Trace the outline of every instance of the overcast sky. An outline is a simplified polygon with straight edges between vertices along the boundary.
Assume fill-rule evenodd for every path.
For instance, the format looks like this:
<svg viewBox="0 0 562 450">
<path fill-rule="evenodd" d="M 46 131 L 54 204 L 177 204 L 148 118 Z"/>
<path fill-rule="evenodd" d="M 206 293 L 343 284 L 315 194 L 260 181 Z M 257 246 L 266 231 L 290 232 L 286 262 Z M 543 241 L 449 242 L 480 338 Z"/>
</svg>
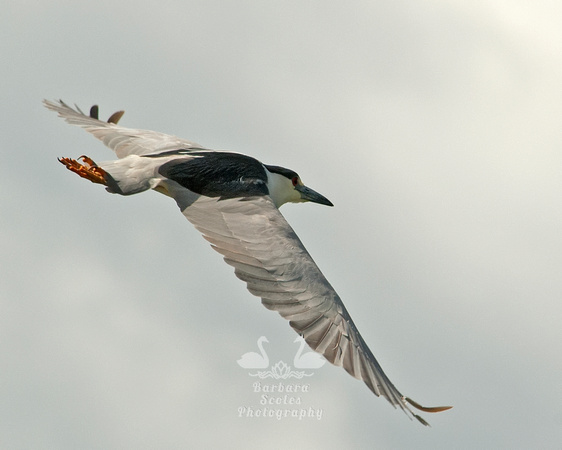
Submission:
<svg viewBox="0 0 562 450">
<path fill-rule="evenodd" d="M 249 1 L 8 1 L 0 17 L 2 151 L 0 203 L 0 446 L 7 449 L 358 448 L 392 449 L 559 448 L 562 444 L 562 47 L 562 3 L 546 1 L 361 1 L 357 2 Z M 305 183 L 330 199 L 336 206 L 286 205 L 281 209 L 340 296 L 388 376 L 402 393 L 426 405 L 453 404 L 454 410 L 424 417 L 433 425 L 429 430 L 410 420 L 341 369 L 326 365 L 305 380 L 284 381 L 309 385 L 309 392 L 297 396 L 303 409 L 322 410 L 321 419 L 239 417 L 239 407 L 261 407 L 252 376 L 235 362 L 264 336 L 270 361 L 293 365 L 295 334 L 281 317 L 263 307 L 177 210 L 175 202 L 153 191 L 126 198 L 112 195 L 66 171 L 55 158 L 86 154 L 98 161 L 114 158 L 111 152 L 82 130 L 67 125 L 40 105 L 43 98 L 64 100 L 86 109 L 97 102 L 104 118 L 120 108 L 127 111 L 120 124 L 175 134 L 214 149 L 238 151 L 297 171 Z"/>
</svg>

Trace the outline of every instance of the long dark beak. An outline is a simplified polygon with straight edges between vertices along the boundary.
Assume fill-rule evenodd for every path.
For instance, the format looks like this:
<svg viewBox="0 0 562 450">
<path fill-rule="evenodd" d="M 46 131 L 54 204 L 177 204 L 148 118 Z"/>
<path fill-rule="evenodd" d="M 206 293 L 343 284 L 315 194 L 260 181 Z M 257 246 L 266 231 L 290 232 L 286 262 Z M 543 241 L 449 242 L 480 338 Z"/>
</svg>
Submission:
<svg viewBox="0 0 562 450">
<path fill-rule="evenodd" d="M 298 185 L 294 187 L 301 195 L 302 201 L 308 201 L 324 205 L 331 206 L 335 206 L 328 199 L 317 192 L 303 185 Z"/>
</svg>

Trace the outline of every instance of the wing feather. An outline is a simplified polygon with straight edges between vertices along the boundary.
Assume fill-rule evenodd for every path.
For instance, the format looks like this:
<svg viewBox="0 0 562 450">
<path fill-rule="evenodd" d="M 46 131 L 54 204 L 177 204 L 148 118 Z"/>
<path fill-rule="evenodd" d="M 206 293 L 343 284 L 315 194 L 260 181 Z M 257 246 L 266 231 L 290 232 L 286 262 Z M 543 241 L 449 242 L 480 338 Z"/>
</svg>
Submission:
<svg viewBox="0 0 562 450">
<path fill-rule="evenodd" d="M 84 114 L 79 108 L 74 109 L 61 100 L 55 102 L 44 100 L 44 105 L 49 109 L 58 113 L 67 123 L 81 127 L 103 142 L 108 147 L 114 151 L 119 158 L 131 155 L 145 155 L 183 149 L 204 149 L 197 144 L 184 139 L 162 133 L 146 130 L 134 129 L 122 127 L 112 122 L 105 122 Z"/>
<path fill-rule="evenodd" d="M 383 396 L 395 407 L 399 407 L 411 417 L 426 422 L 411 411 L 404 397 L 396 388 L 386 375 L 361 336 L 338 295 L 323 275 L 293 230 L 268 196 L 239 199 L 221 199 L 186 194 L 183 188 L 169 189 L 184 214 L 234 269 L 236 276 L 247 283 L 248 291 L 261 298 L 264 307 L 275 311 L 288 320 L 292 328 L 301 335 L 312 349 L 322 354 L 328 361 L 343 368 L 354 377 L 360 379 L 378 396 Z"/>
</svg>

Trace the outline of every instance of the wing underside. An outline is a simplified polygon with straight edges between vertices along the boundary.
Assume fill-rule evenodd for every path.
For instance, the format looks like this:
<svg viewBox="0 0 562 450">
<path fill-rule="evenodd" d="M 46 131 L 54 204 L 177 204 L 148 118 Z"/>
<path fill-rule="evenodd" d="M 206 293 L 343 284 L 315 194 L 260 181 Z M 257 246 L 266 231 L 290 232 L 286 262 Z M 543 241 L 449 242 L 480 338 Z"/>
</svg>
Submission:
<svg viewBox="0 0 562 450">
<path fill-rule="evenodd" d="M 266 308 L 275 311 L 288 320 L 292 328 L 301 335 L 312 349 L 320 353 L 332 364 L 343 367 L 350 374 L 363 382 L 378 396 L 384 396 L 394 407 L 398 407 L 427 426 L 426 420 L 412 412 L 407 402 L 428 412 L 437 412 L 410 401 L 399 392 L 386 375 L 361 336 L 341 300 L 319 269 L 293 230 L 268 196 L 264 196 L 242 199 L 226 199 L 222 200 L 196 195 L 182 188 L 169 188 L 186 218 L 198 229 L 217 252 L 221 253 L 228 264 L 234 267 L 236 276 L 245 282 L 249 291 L 260 298 Z"/>
</svg>

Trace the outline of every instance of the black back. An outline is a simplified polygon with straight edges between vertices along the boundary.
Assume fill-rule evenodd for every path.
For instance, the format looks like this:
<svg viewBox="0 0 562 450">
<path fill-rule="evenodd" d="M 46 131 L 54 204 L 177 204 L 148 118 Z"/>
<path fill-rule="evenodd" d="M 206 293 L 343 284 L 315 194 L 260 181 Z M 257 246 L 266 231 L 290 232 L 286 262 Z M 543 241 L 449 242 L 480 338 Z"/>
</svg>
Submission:
<svg viewBox="0 0 562 450">
<path fill-rule="evenodd" d="M 251 157 L 235 153 L 223 152 L 186 152 L 187 159 L 176 159 L 163 164 L 159 169 L 160 174 L 178 183 L 193 192 L 210 197 L 230 198 L 268 195 L 267 176 L 264 166 L 257 160 Z M 189 158 L 196 155 L 196 158 Z"/>
</svg>

